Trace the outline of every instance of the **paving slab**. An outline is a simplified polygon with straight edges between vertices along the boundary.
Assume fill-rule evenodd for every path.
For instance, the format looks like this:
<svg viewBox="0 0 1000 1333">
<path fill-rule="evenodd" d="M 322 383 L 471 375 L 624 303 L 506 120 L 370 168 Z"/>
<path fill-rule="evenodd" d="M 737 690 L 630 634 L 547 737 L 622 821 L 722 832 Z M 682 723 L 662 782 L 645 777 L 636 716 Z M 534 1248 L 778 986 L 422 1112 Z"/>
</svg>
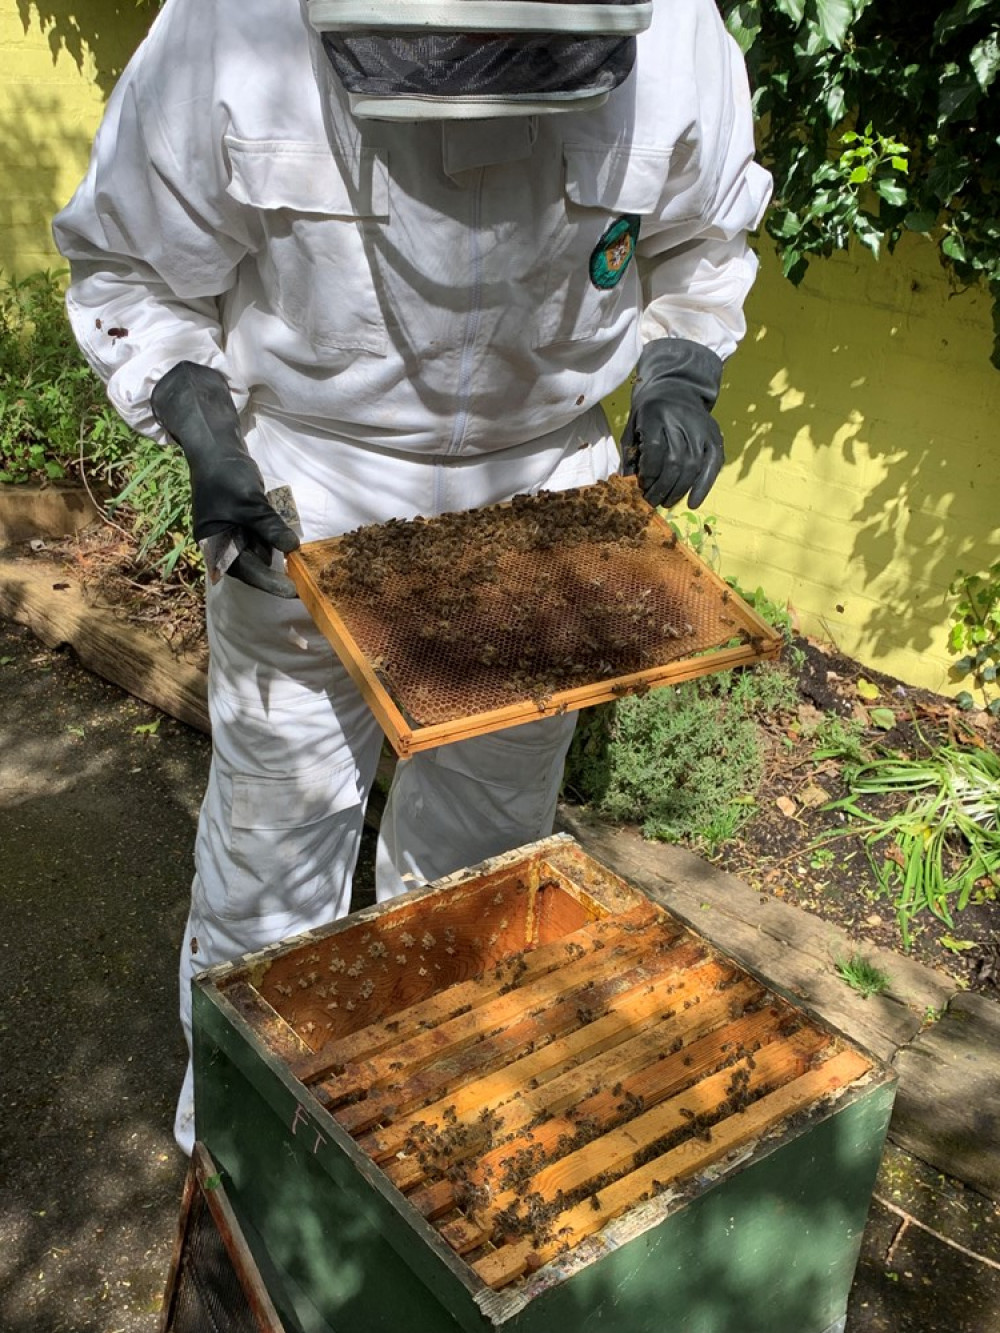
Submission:
<svg viewBox="0 0 1000 1333">
<path fill-rule="evenodd" d="M 960 993 L 952 996 L 940 1021 L 920 1033 L 897 1054 L 895 1062 L 901 1076 L 893 1120 L 894 1140 L 921 1158 L 934 1164 L 1000 1200 L 1000 1004 L 982 995 Z"/>
</svg>

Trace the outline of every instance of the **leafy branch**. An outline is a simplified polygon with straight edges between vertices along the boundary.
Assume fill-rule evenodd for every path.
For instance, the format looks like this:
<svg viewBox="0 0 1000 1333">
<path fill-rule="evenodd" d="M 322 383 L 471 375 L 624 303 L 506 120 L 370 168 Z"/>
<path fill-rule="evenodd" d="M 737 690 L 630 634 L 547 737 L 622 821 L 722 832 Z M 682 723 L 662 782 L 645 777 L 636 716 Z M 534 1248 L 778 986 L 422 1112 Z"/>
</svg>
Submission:
<svg viewBox="0 0 1000 1333">
<path fill-rule="evenodd" d="M 1000 369 L 1000 9 L 993 0 L 960 0 L 944 9 L 928 0 L 718 0 L 720 11 L 745 54 L 752 84 L 761 158 L 775 177 L 775 199 L 765 224 L 778 249 L 784 272 L 794 282 L 800 281 L 811 259 L 845 248 L 853 237 L 876 254 L 893 248 L 907 230 L 932 236 L 944 263 L 962 285 L 985 282 L 993 298 L 995 340 L 992 360 Z"/>
</svg>

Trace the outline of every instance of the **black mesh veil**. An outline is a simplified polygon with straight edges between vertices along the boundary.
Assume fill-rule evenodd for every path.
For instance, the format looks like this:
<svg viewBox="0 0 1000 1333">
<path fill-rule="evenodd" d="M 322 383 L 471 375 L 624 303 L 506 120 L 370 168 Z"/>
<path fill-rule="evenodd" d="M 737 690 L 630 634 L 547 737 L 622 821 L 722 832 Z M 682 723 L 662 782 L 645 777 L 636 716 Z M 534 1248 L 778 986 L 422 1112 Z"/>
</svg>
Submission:
<svg viewBox="0 0 1000 1333">
<path fill-rule="evenodd" d="M 325 33 L 322 40 L 335 70 L 350 94 L 384 98 L 403 97 L 415 99 L 470 98 L 478 101 L 559 100 L 609 92 L 624 80 L 635 62 L 635 41 L 633 37 L 537 33 L 497 36 L 445 33 Z"/>
</svg>

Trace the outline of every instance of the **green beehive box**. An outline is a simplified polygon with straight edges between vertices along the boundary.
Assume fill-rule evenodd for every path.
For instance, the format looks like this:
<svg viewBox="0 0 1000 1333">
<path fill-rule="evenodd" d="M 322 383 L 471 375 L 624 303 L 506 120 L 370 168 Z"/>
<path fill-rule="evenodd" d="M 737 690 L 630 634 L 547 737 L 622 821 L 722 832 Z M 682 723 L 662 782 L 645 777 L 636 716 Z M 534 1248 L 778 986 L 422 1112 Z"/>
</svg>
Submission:
<svg viewBox="0 0 1000 1333">
<path fill-rule="evenodd" d="M 194 984 L 196 1132 L 213 1157 L 272 1299 L 288 1329 L 301 1333 L 434 1333 L 606 1328 L 636 1333 L 834 1333 L 841 1328 L 896 1086 L 890 1069 L 717 949 L 584 853 L 572 839 L 558 835 L 203 975 Z"/>
</svg>

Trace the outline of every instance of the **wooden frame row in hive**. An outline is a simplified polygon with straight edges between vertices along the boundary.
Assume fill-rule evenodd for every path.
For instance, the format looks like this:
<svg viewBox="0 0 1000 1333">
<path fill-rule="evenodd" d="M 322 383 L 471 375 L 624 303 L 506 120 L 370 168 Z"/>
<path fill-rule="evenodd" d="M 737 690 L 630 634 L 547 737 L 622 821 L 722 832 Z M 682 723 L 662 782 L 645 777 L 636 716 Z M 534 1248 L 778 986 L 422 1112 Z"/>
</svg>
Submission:
<svg viewBox="0 0 1000 1333">
<path fill-rule="evenodd" d="M 528 862 L 505 862 L 490 874 L 322 933 L 297 950 L 280 950 L 227 981 L 225 995 L 283 1059 L 288 1068 L 483 1284 L 498 1291 L 567 1254 L 608 1225 L 651 1200 L 670 1197 L 725 1159 L 818 1107 L 873 1071 L 873 1059 L 781 997 L 657 906 L 592 861 L 569 839 L 552 839 Z"/>
</svg>

